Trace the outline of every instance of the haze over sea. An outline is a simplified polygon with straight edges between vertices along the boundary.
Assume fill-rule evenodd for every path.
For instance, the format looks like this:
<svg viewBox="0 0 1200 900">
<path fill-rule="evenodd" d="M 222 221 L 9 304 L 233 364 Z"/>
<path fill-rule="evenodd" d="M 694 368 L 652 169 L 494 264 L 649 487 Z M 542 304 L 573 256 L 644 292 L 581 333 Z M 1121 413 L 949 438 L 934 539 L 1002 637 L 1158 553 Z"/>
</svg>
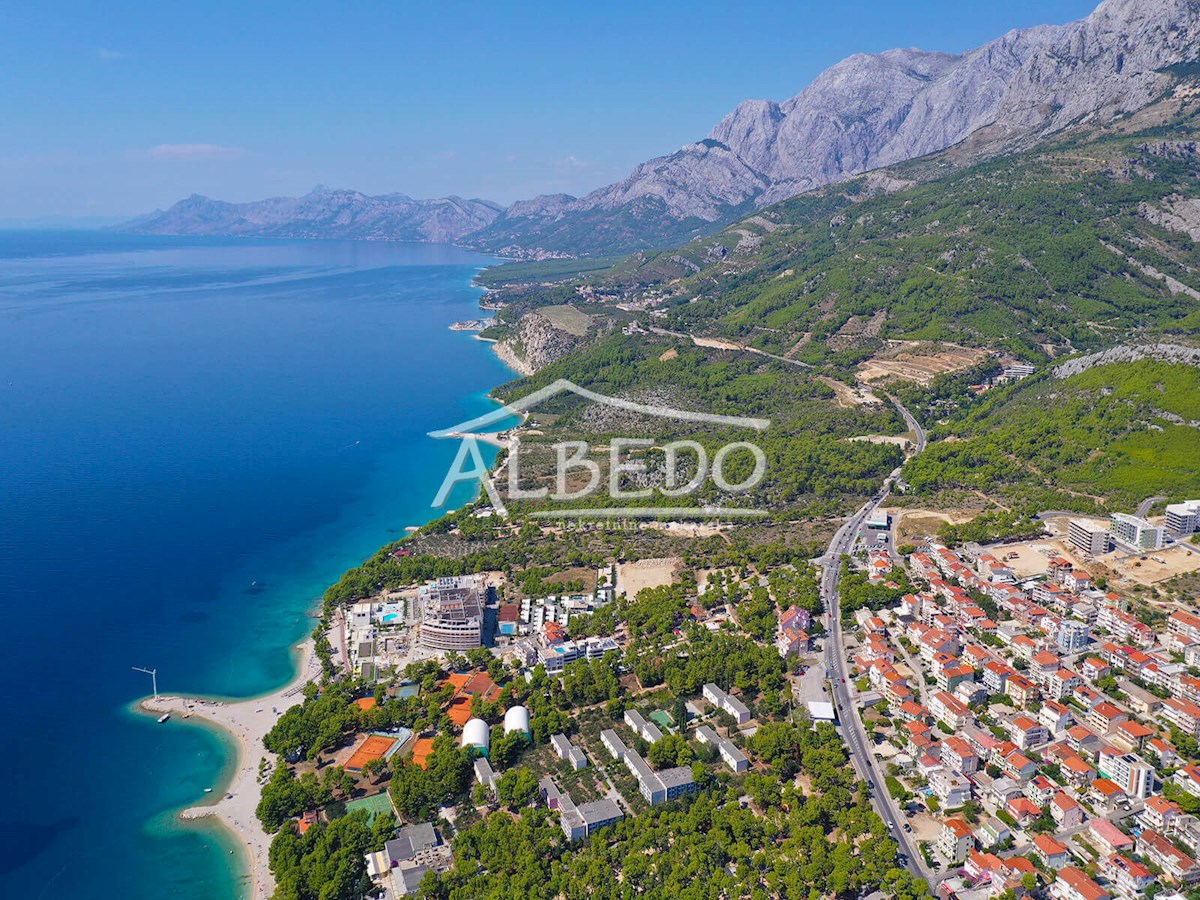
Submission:
<svg viewBox="0 0 1200 900">
<path fill-rule="evenodd" d="M 4 613 L 0 706 L 6 769 L 5 813 L 0 822 L 0 896 L 18 898 L 230 898 L 239 894 L 229 842 L 211 827 L 183 828 L 173 816 L 219 782 L 230 751 L 215 734 L 185 723 L 158 724 L 129 710 L 151 683 L 130 666 L 158 667 L 160 691 L 243 696 L 272 690 L 293 674 L 289 650 L 313 629 L 309 615 L 325 587 L 376 549 L 437 514 L 429 505 L 457 447 L 425 435 L 491 409 L 484 392 L 514 376 L 483 344 L 446 326 L 479 315 L 472 275 L 490 259 L 449 247 L 400 244 L 139 237 L 102 233 L 0 232 L 0 596 Z M 450 505 L 470 498 L 464 488 Z"/>
</svg>

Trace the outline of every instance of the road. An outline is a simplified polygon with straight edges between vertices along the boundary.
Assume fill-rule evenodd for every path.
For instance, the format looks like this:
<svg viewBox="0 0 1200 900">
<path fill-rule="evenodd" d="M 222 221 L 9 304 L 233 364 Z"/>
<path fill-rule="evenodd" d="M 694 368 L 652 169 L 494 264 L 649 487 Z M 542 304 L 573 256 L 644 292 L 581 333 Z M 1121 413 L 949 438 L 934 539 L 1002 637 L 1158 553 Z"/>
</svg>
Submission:
<svg viewBox="0 0 1200 900">
<path fill-rule="evenodd" d="M 846 668 L 844 636 L 841 626 L 839 584 L 841 557 L 852 552 L 863 523 L 888 496 L 903 468 L 903 464 L 887 476 L 879 492 L 838 529 L 825 555 L 818 561 L 822 566 L 821 594 L 825 609 L 829 611 L 830 637 L 826 642 L 826 666 L 831 682 L 831 692 L 844 737 L 859 774 L 867 780 L 878 812 L 906 857 L 908 870 L 929 883 L 932 891 L 936 880 L 926 870 L 923 859 L 910 833 L 904 831 L 906 820 L 896 807 L 887 790 L 883 774 L 873 753 L 857 710 L 851 700 L 849 678 Z M 899 410 L 915 437 L 914 454 L 924 451 L 927 441 L 926 432 L 902 404 L 889 394 L 889 399 Z"/>
<path fill-rule="evenodd" d="M 1144 499 L 1135 512 L 1136 517 L 1144 519 L 1149 512 L 1152 505 L 1156 502 L 1168 499 L 1170 499 L 1166 497 L 1155 496 Z"/>
</svg>

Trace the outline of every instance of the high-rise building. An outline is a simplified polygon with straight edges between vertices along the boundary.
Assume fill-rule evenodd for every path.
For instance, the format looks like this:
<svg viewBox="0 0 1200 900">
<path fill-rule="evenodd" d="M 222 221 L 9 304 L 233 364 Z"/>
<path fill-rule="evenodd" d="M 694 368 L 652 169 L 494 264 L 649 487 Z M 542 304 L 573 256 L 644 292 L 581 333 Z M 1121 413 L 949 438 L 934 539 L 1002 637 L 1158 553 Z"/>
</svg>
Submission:
<svg viewBox="0 0 1200 900">
<path fill-rule="evenodd" d="M 1059 623 L 1057 634 L 1057 646 L 1060 651 L 1066 653 L 1076 652 L 1087 647 L 1091 630 L 1086 622 L 1072 619 L 1065 619 Z"/>
<path fill-rule="evenodd" d="M 1176 535 L 1189 535 L 1200 531 L 1200 500 L 1191 500 L 1180 503 L 1168 505 L 1165 510 L 1165 526 L 1168 533 Z"/>
<path fill-rule="evenodd" d="M 1153 550 L 1162 548 L 1166 541 L 1165 529 L 1161 526 L 1156 526 L 1139 517 L 1116 512 L 1110 519 L 1110 531 L 1115 542 L 1123 548 L 1134 551 Z"/>
<path fill-rule="evenodd" d="M 1097 556 L 1109 552 L 1111 540 L 1108 530 L 1101 524 L 1089 520 L 1073 519 L 1069 521 L 1068 534 L 1068 541 L 1079 552 L 1087 556 Z"/>
<path fill-rule="evenodd" d="M 420 644 L 429 649 L 460 652 L 481 647 L 483 642 L 484 614 L 484 580 L 476 575 L 451 578 L 439 578 L 421 592 L 421 600 L 423 613 L 420 628 Z"/>
</svg>

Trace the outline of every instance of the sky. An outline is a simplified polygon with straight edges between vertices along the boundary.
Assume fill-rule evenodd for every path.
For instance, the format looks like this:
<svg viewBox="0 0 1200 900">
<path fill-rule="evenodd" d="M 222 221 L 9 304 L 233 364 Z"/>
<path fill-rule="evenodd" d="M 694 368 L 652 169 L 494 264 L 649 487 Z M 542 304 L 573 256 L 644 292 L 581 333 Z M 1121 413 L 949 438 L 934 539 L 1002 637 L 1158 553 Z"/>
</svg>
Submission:
<svg viewBox="0 0 1200 900">
<path fill-rule="evenodd" d="M 797 93 L 822 70 L 853 53 L 909 46 L 960 53 L 1018 27 L 1070 21 L 1089 14 L 1096 0 L 846 0 L 639 2 L 367 2 L 113 2 L 6 4 L 0 10 L 0 220 L 56 216 L 125 216 L 162 208 L 193 193 L 234 201 L 303 194 L 318 184 L 425 198 L 454 194 L 506 203 L 553 191 L 580 194 L 624 177 L 636 164 L 702 138 L 738 102 L 756 97 L 783 100 Z"/>
</svg>

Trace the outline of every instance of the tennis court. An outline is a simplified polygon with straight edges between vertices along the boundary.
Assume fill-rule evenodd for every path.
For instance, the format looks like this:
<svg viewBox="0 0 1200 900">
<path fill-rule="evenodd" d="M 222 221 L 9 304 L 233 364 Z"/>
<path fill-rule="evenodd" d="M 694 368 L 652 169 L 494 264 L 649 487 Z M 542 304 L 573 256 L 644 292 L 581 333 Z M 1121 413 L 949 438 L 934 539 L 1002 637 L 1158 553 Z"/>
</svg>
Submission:
<svg viewBox="0 0 1200 900">
<path fill-rule="evenodd" d="M 365 737 L 363 741 L 356 749 L 345 765 L 346 769 L 352 771 L 360 771 L 372 760 L 384 758 L 397 742 L 395 738 L 373 734 Z"/>
</svg>

